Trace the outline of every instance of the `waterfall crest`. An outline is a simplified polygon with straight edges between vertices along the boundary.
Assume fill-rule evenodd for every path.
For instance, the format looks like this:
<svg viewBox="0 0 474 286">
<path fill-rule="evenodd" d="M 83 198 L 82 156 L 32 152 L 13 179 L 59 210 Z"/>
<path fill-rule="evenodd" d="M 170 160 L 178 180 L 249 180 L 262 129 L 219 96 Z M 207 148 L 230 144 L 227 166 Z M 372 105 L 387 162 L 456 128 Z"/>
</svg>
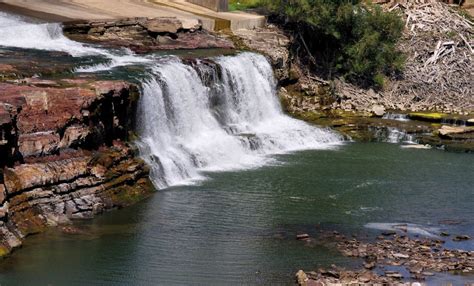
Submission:
<svg viewBox="0 0 474 286">
<path fill-rule="evenodd" d="M 55 23 L 35 23 L 29 22 L 24 18 L 18 16 L 0 12 L 0 46 L 14 47 L 17 48 L 32 49 L 63 52 L 67 53 L 74 57 L 89 56 L 101 56 L 109 61 L 104 64 L 98 64 L 93 66 L 83 67 L 75 70 L 79 72 L 92 72 L 111 69 L 115 67 L 139 63 L 144 63 L 151 62 L 151 59 L 137 56 L 131 51 L 127 49 L 117 50 L 108 50 L 88 45 L 68 39 L 63 33 L 61 24 Z"/>
<path fill-rule="evenodd" d="M 152 179 L 158 188 L 187 183 L 203 179 L 202 171 L 223 171 L 257 167 L 271 162 L 272 158 L 268 155 L 308 149 L 325 149 L 332 148 L 342 142 L 342 138 L 334 132 L 309 125 L 301 121 L 286 116 L 283 112 L 276 94 L 276 87 L 271 66 L 263 56 L 250 53 L 245 53 L 235 56 L 217 58 L 214 63 L 198 62 L 193 65 L 187 65 L 176 59 L 153 67 L 151 78 L 143 81 L 143 91 L 139 107 L 138 130 L 141 140 L 139 144 L 143 158 L 152 166 Z"/>
</svg>

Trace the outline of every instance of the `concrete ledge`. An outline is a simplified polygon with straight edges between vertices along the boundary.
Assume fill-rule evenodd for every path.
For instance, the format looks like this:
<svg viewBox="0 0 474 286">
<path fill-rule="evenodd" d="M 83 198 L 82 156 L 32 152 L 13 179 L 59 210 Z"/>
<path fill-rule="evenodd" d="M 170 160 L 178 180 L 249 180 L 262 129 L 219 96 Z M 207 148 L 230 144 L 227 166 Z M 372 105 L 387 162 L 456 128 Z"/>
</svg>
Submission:
<svg viewBox="0 0 474 286">
<path fill-rule="evenodd" d="M 189 13 L 196 15 L 196 17 L 202 17 L 212 19 L 215 23 L 215 30 L 231 29 L 233 31 L 241 29 L 252 29 L 264 27 L 266 24 L 266 16 L 242 12 L 216 12 L 210 9 L 189 2 L 189 0 L 147 0 L 153 3 L 164 5 Z"/>
<path fill-rule="evenodd" d="M 229 5 L 228 0 L 188 0 L 188 2 L 201 6 L 205 7 L 217 12 L 227 12 L 228 10 Z"/>
</svg>

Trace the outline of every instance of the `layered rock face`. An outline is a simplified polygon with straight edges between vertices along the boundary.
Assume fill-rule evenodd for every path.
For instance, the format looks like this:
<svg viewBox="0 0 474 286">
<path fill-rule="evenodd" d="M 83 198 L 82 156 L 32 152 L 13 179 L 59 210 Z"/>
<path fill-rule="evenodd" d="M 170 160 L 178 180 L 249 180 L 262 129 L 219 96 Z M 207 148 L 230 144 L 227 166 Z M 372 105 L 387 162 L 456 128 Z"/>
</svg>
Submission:
<svg viewBox="0 0 474 286">
<path fill-rule="evenodd" d="M 137 53 L 145 53 L 160 50 L 193 49 L 198 49 L 221 48 L 226 49 L 233 48 L 232 42 L 222 37 L 202 29 L 202 25 L 198 20 L 184 23 L 175 18 L 166 18 L 133 18 L 121 20 L 101 21 L 71 22 L 65 24 L 64 31 L 68 37 L 78 41 L 97 43 L 110 47 L 126 47 Z"/>
<path fill-rule="evenodd" d="M 238 30 L 233 33 L 242 40 L 244 47 L 249 49 L 254 50 L 267 56 L 273 66 L 276 79 L 282 84 L 284 85 L 295 79 L 294 73 L 296 72 L 293 68 L 290 55 L 290 38 L 281 30 L 275 26 L 269 25 L 268 27 L 251 30 Z"/>
<path fill-rule="evenodd" d="M 66 223 L 73 219 L 89 218 L 108 209 L 129 205 L 151 193 L 153 188 L 148 178 L 148 170 L 143 161 L 137 158 L 135 149 L 124 141 L 128 139 L 131 130 L 138 97 L 138 88 L 134 85 L 119 81 L 60 80 L 31 82 L 27 85 L 15 85 L 0 82 L 0 200 L 0 256 L 21 245 L 21 241 L 25 236 L 39 232 L 48 226 Z"/>
</svg>

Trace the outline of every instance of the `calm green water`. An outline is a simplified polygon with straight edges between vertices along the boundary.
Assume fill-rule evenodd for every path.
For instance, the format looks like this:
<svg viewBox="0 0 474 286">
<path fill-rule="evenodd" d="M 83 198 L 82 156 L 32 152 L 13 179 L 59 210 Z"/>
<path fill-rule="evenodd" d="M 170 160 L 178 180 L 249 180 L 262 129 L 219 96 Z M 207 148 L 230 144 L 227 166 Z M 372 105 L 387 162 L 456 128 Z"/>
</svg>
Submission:
<svg viewBox="0 0 474 286">
<path fill-rule="evenodd" d="M 360 261 L 342 257 L 334 250 L 321 246 L 309 246 L 294 239 L 298 231 L 315 235 L 319 227 L 349 234 L 356 233 L 372 237 L 380 232 L 363 227 L 368 223 L 412 223 L 427 231 L 435 234 L 444 230 L 454 234 L 474 235 L 474 156 L 430 150 L 407 150 L 391 144 L 354 144 L 346 144 L 336 151 L 307 151 L 278 157 L 280 164 L 255 170 L 209 174 L 210 179 L 197 186 L 177 187 L 157 192 L 152 198 L 133 207 L 110 213 L 80 225 L 83 235 L 66 235 L 54 230 L 28 239 L 22 249 L 0 263 L 0 285 L 7 285 L 252 285 L 292 285 L 294 272 L 301 268 L 309 270 L 334 263 L 350 267 L 359 265 Z M 435 285 L 448 281 L 460 284 L 474 280 L 474 276 L 438 275 L 428 282 Z M 448 243 L 450 247 L 474 250 L 474 242 Z M 443 220 L 456 220 L 456 225 L 442 225 Z"/>
</svg>

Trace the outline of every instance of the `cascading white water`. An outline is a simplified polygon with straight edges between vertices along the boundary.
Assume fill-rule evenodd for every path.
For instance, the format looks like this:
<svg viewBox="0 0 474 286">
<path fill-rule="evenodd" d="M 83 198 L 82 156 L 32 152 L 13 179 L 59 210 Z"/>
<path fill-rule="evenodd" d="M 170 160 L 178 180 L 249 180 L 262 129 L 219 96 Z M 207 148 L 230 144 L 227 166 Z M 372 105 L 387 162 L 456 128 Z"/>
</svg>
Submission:
<svg viewBox="0 0 474 286">
<path fill-rule="evenodd" d="M 78 72 L 92 72 L 110 69 L 114 67 L 127 65 L 137 63 L 144 63 L 152 61 L 144 57 L 135 56 L 130 50 L 124 50 L 111 52 L 107 50 L 90 46 L 71 40 L 64 36 L 61 25 L 57 23 L 32 23 L 27 21 L 21 17 L 0 12 L 0 46 L 14 47 L 19 48 L 44 50 L 65 52 L 75 57 L 86 56 L 102 56 L 110 61 L 106 64 L 101 64 L 77 69 Z"/>
<path fill-rule="evenodd" d="M 278 100 L 271 66 L 263 56 L 249 53 L 244 53 L 237 56 L 217 58 L 215 66 L 199 63 L 194 67 L 187 65 L 176 59 L 157 66 L 152 71 L 153 77 L 143 82 L 143 92 L 139 108 L 138 130 L 141 138 L 140 147 L 142 156 L 152 167 L 152 179 L 158 188 L 195 181 L 203 178 L 201 171 L 220 171 L 261 166 L 273 160 L 267 155 L 307 149 L 324 149 L 331 148 L 343 141 L 340 136 L 328 130 L 315 127 L 289 117 L 283 113 Z"/>
<path fill-rule="evenodd" d="M 382 117 L 382 119 L 393 120 L 400 121 L 404 122 L 409 121 L 408 115 L 406 114 L 388 113 Z"/>
<path fill-rule="evenodd" d="M 268 155 L 307 149 L 322 149 L 331 148 L 343 141 L 340 136 L 328 130 L 314 127 L 284 115 L 276 94 L 275 83 L 271 66 L 263 56 L 247 53 L 232 57 L 223 57 L 215 59 L 215 63 L 198 63 L 193 66 L 184 64 L 177 58 L 159 64 L 156 58 L 139 57 L 128 51 L 107 50 L 73 41 L 64 36 L 60 25 L 31 23 L 22 18 L 0 12 L 0 46 L 66 52 L 75 57 L 90 56 L 100 56 L 109 59 L 109 63 L 76 69 L 80 72 L 92 72 L 134 63 L 152 63 L 150 78 L 142 82 L 143 92 L 140 103 L 138 125 L 141 140 L 139 144 L 143 157 L 152 167 L 152 179 L 158 188 L 192 182 L 203 178 L 202 171 L 219 171 L 258 167 L 273 161 Z"/>
</svg>

